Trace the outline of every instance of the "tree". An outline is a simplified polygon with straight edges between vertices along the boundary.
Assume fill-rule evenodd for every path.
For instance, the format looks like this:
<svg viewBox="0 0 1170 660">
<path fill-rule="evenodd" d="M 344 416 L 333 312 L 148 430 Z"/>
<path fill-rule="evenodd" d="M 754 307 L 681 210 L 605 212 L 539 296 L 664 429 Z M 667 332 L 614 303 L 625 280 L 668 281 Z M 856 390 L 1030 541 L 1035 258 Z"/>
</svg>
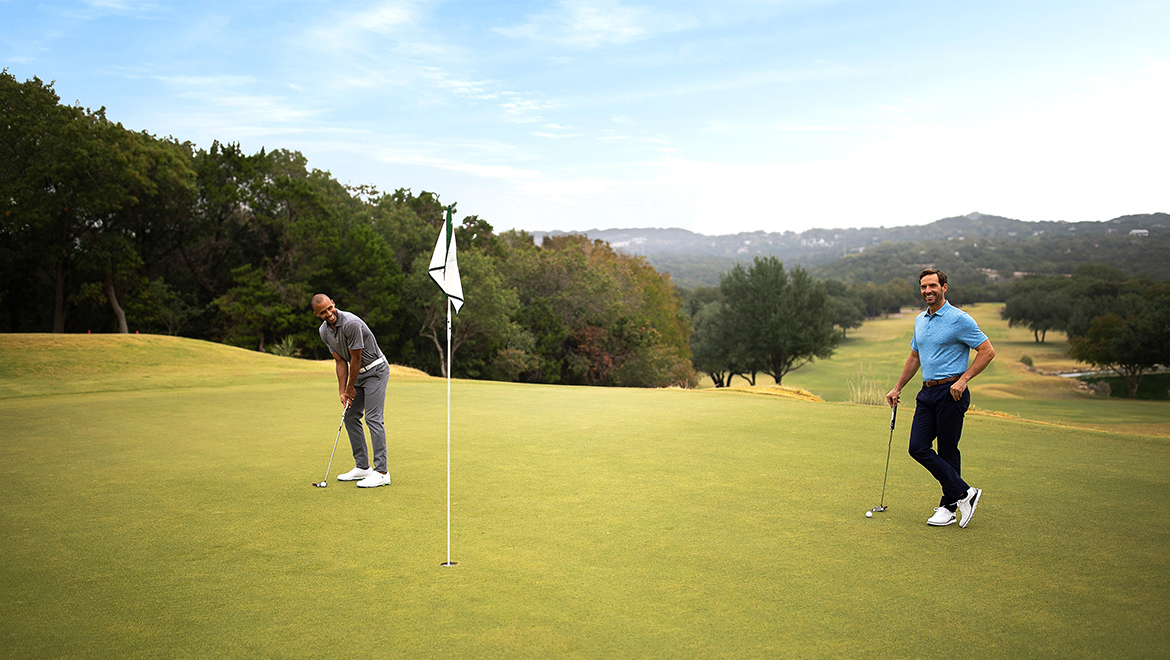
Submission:
<svg viewBox="0 0 1170 660">
<path fill-rule="evenodd" d="M 725 320 L 732 361 L 770 375 L 780 385 L 783 376 L 817 358 L 825 359 L 831 356 L 840 337 L 833 327 L 833 310 L 823 285 L 813 281 L 806 271 L 798 267 L 786 274 L 782 263 L 774 257 L 762 258 L 756 257 L 749 268 L 738 264 L 722 278 L 720 287 L 725 299 Z"/>
<path fill-rule="evenodd" d="M 1151 288 L 1153 295 L 1140 299 L 1130 299 L 1134 312 L 1124 317 L 1113 312 L 1093 318 L 1087 334 L 1070 337 L 1069 355 L 1075 359 L 1102 368 L 1111 369 L 1127 381 L 1129 398 L 1134 399 L 1144 374 L 1157 365 L 1170 365 L 1170 286 L 1162 285 Z"/>
<path fill-rule="evenodd" d="M 833 309 L 834 325 L 840 329 L 842 338 L 846 337 L 847 330 L 860 328 L 866 318 L 864 302 L 842 283 L 834 280 L 827 280 L 823 283 L 830 298 Z"/>
<path fill-rule="evenodd" d="M 227 324 L 226 339 L 231 343 L 246 345 L 254 341 L 258 351 L 264 352 L 266 339 L 273 339 L 298 321 L 297 312 L 309 294 L 288 286 L 284 283 L 271 277 L 271 270 L 267 273 L 250 265 L 244 265 L 233 270 L 236 285 L 212 302 L 223 314 Z"/>
<path fill-rule="evenodd" d="M 1002 319 L 1009 320 L 1009 328 L 1021 325 L 1033 331 L 1035 343 L 1044 343 L 1048 330 L 1059 330 L 1067 327 L 1072 310 L 1072 302 L 1069 290 L 1069 282 L 1067 278 L 1057 277 L 1028 277 L 1015 283 L 1010 287 L 1005 304 L 1000 313 Z"/>
<path fill-rule="evenodd" d="M 603 241 L 593 241 L 582 235 L 547 236 L 539 248 L 525 232 L 504 232 L 494 244 L 500 255 L 499 266 L 509 286 L 520 296 L 521 310 L 516 319 L 534 338 L 538 366 L 520 377 L 534 382 L 651 387 L 693 385 L 694 372 L 690 362 L 690 326 L 681 310 L 679 297 L 668 276 L 656 272 L 642 257 L 619 254 Z"/>
<path fill-rule="evenodd" d="M 31 256 L 29 266 L 53 283 L 53 332 L 65 332 L 68 281 L 82 259 L 95 253 L 104 281 L 104 289 L 116 314 L 122 317 L 111 280 L 114 262 L 128 245 L 117 236 L 121 211 L 138 203 L 137 193 L 150 188 L 142 137 L 106 119 L 104 108 L 95 111 L 60 104 L 56 91 L 36 78 L 20 84 L 5 70 L 0 76 L 0 104 L 5 118 L 0 124 L 0 206 L 3 212 L 5 234 Z M 125 318 L 119 318 L 121 328 L 125 329 Z"/>
<path fill-rule="evenodd" d="M 726 330 L 723 323 L 724 313 L 722 301 L 712 301 L 703 305 L 694 316 L 692 320 L 693 331 L 690 340 L 693 364 L 696 370 L 709 376 L 717 388 L 730 386 L 731 369 L 730 342 L 726 337 Z"/>
<path fill-rule="evenodd" d="M 460 277 L 468 300 L 458 315 L 453 317 L 450 356 L 455 367 L 470 375 L 480 375 L 499 350 L 509 347 L 509 342 L 520 334 L 520 326 L 511 320 L 519 308 L 519 299 L 515 291 L 507 287 L 490 259 L 480 251 L 460 249 L 458 255 Z M 427 253 L 420 255 L 408 282 L 408 294 L 413 302 L 412 308 L 418 319 L 420 336 L 431 340 L 436 350 L 442 376 L 446 376 L 448 360 L 446 338 L 447 298 L 430 278 L 426 267 L 431 255 Z M 468 360 L 453 361 L 454 356 L 465 346 L 479 349 L 473 352 Z"/>
</svg>

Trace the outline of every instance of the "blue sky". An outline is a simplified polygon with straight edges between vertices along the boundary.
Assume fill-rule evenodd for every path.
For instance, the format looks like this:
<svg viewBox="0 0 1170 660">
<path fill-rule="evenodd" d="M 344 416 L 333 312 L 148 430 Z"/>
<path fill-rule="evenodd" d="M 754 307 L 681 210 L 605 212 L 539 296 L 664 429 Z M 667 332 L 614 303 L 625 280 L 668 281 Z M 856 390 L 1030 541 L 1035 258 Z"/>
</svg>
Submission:
<svg viewBox="0 0 1170 660">
<path fill-rule="evenodd" d="M 1170 210 L 1170 2 L 1047 0 L 986 1 L 928 0 L 653 2 L 170 2 L 123 0 L 56 2 L 0 0 L 0 64 L 19 79 L 53 80 L 62 100 L 100 108 L 129 128 L 209 146 L 213 140 L 238 143 L 250 153 L 264 147 L 296 150 L 344 183 L 434 191 L 464 214 L 477 214 L 499 229 L 562 230 L 626 227 L 680 227 L 703 233 L 916 224 L 975 211 L 1027 220 L 1106 220 L 1120 215 Z"/>
</svg>

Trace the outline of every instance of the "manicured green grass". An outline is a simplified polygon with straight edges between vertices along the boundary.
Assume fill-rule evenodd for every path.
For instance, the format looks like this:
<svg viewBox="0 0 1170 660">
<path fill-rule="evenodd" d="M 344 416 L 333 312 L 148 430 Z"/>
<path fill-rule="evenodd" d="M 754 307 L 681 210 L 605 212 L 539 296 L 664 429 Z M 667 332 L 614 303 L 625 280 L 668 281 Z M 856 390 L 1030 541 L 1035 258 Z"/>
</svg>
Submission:
<svg viewBox="0 0 1170 660">
<path fill-rule="evenodd" d="M 1170 605 L 1170 521 L 1156 513 L 1170 500 L 1170 441 L 1160 437 L 1086 431 L 991 417 L 969 416 L 964 436 L 965 477 L 987 492 L 971 527 L 928 528 L 924 523 L 939 494 L 929 475 L 904 454 L 909 412 L 900 414 L 886 497 L 890 510 L 867 521 L 862 513 L 878 503 L 888 435 L 888 411 L 875 407 L 803 402 L 723 391 L 627 390 L 458 382 L 453 384 L 453 568 L 445 568 L 445 382 L 418 377 L 393 379 L 388 397 L 392 486 L 366 491 L 332 481 L 326 490 L 309 487 L 324 472 L 340 413 L 328 364 L 315 373 L 272 380 L 245 369 L 238 385 L 156 388 L 140 378 L 138 390 L 0 398 L 0 478 L 6 486 L 0 517 L 7 538 L 0 548 L 0 635 L 7 657 L 306 657 L 359 654 L 380 657 L 728 657 L 1157 657 L 1164 652 Z M 333 474 L 350 466 L 343 438 Z"/>
</svg>

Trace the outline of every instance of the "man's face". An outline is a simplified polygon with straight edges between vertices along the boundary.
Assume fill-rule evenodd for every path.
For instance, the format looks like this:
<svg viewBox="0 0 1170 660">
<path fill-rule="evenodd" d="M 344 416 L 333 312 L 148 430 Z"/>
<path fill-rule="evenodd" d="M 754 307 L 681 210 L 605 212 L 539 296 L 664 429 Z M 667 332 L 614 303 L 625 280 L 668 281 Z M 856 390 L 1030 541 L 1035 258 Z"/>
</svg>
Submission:
<svg viewBox="0 0 1170 660">
<path fill-rule="evenodd" d="M 331 324 L 335 324 L 337 317 L 336 309 L 334 303 L 331 299 L 327 299 L 321 303 L 313 305 L 314 314 L 319 318 Z"/>
<path fill-rule="evenodd" d="M 947 290 L 947 285 L 941 285 L 937 274 L 930 274 L 921 278 L 920 283 L 920 292 L 924 300 L 928 306 L 932 307 L 945 300 L 945 294 Z"/>
</svg>

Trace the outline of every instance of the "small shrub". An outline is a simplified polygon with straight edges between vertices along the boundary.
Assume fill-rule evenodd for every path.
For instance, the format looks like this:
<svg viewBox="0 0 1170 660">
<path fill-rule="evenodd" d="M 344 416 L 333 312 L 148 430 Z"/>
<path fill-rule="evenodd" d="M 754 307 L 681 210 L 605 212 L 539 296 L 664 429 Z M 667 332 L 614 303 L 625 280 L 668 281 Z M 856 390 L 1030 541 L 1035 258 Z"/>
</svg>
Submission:
<svg viewBox="0 0 1170 660">
<path fill-rule="evenodd" d="M 1025 365 L 1029 367 L 1033 367 L 1033 360 L 1031 356 L 1027 355 L 1022 355 L 1019 361 Z"/>
<path fill-rule="evenodd" d="M 267 351 L 273 354 L 284 357 L 300 357 L 301 351 L 292 335 L 287 335 L 278 342 L 271 344 L 267 347 Z"/>
<path fill-rule="evenodd" d="M 872 376 L 872 367 L 867 370 L 861 365 L 857 376 L 848 380 L 850 392 L 850 402 L 855 404 L 868 405 L 886 405 L 885 396 L 888 390 L 885 380 L 879 381 Z"/>
</svg>

